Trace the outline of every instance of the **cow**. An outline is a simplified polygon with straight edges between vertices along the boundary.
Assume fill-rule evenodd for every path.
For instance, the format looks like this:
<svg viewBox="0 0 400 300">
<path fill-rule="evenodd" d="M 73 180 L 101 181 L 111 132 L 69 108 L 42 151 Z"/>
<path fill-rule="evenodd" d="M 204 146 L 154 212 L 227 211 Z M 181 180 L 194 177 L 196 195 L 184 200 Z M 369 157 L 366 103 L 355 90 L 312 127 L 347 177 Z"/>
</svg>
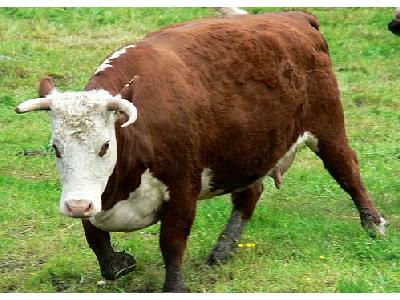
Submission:
<svg viewBox="0 0 400 300">
<path fill-rule="evenodd" d="M 393 33 L 397 35 L 400 35 L 400 7 L 397 7 L 395 11 L 394 18 L 388 25 L 388 29 Z"/>
<path fill-rule="evenodd" d="M 134 45 L 128 45 L 111 54 L 96 70 L 83 91 L 75 92 L 60 92 L 49 77 L 41 79 L 38 98 L 27 100 L 16 107 L 17 114 L 43 109 L 49 111 L 52 127 L 51 143 L 54 149 L 62 188 L 59 211 L 68 217 L 81 218 L 88 244 L 97 257 L 103 278 L 113 280 L 135 269 L 135 258 L 128 253 L 113 251 L 110 240 L 110 232 L 128 232 L 144 228 L 161 220 L 160 245 L 166 273 L 163 291 L 176 292 L 185 291 L 182 267 L 183 255 L 194 218 L 198 200 L 231 193 L 233 207 L 230 217 L 207 261 L 212 265 L 226 261 L 235 250 L 244 228 L 252 215 L 263 189 L 263 178 L 276 172 L 280 174 L 290 166 L 297 148 L 304 143 L 323 161 L 325 167 L 342 188 L 350 195 L 359 212 L 361 224 L 371 235 L 385 235 L 386 220 L 376 208 L 362 180 L 356 154 L 349 145 L 337 81 L 333 72 L 327 44 L 319 30 L 319 21 L 313 15 L 303 12 L 286 12 L 254 15 L 246 14 L 205 19 L 175 24 L 150 34 Z"/>
</svg>

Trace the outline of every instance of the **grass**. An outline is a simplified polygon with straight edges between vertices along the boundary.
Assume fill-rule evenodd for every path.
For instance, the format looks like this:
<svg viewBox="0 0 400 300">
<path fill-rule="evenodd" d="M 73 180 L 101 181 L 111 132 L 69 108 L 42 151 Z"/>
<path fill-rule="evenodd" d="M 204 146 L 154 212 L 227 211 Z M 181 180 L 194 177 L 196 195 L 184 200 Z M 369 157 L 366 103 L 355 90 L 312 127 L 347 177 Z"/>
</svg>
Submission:
<svg viewBox="0 0 400 300">
<path fill-rule="evenodd" d="M 304 149 L 284 179 L 281 191 L 276 191 L 270 178 L 265 180 L 266 187 L 255 213 L 243 235 L 242 242 L 256 243 L 256 248 L 241 248 L 232 261 L 219 267 L 207 267 L 205 261 L 226 221 L 230 211 L 229 196 L 200 203 L 185 258 L 186 283 L 192 292 L 400 292 L 400 103 L 399 99 L 400 71 L 398 60 L 400 40 L 385 29 L 393 13 L 390 8 L 332 9 L 309 8 L 321 21 L 321 30 L 327 39 L 341 90 L 348 132 L 352 146 L 358 153 L 365 181 L 376 204 L 391 223 L 387 238 L 374 240 L 369 238 L 359 225 L 358 214 L 348 195 L 344 193 L 327 173 L 316 156 Z M 99 286 L 95 283 L 102 279 L 94 255 L 88 247 L 79 221 L 61 216 L 58 211 L 60 186 L 54 160 L 49 150 L 50 126 L 47 114 L 42 111 L 17 117 L 13 108 L 21 101 L 36 96 L 39 78 L 51 73 L 62 90 L 81 90 L 95 69 L 109 53 L 125 44 L 137 41 L 146 34 L 168 24 L 213 15 L 213 11 L 206 8 L 114 8 L 39 9 L 17 8 L 0 8 L 0 237 L 0 292 L 160 292 L 164 277 L 164 268 L 158 244 L 159 224 L 138 232 L 113 234 L 113 242 L 117 250 L 126 250 L 138 259 L 138 267 L 136 271 L 116 281 Z M 251 8 L 253 12 L 279 10 Z"/>
</svg>

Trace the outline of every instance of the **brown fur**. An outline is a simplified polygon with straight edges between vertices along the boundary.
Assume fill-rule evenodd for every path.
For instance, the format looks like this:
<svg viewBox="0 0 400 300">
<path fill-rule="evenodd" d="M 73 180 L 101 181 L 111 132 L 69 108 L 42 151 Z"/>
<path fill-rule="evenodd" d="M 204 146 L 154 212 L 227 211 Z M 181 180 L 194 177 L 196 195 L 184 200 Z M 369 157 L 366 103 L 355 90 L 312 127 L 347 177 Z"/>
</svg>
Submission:
<svg viewBox="0 0 400 300">
<path fill-rule="evenodd" d="M 364 225 L 379 224 L 379 214 L 373 206 L 360 177 L 356 157 L 348 145 L 337 83 L 333 72 L 326 42 L 318 30 L 319 22 L 313 15 L 299 12 L 288 12 L 258 15 L 245 15 L 176 24 L 149 35 L 142 41 L 112 62 L 113 67 L 94 75 L 85 89 L 105 89 L 116 95 L 134 75 L 140 75 L 140 83 L 134 85 L 131 92 L 124 90 L 125 95 L 135 95 L 132 100 L 138 109 L 138 120 L 133 126 L 120 129 L 121 119 L 116 125 L 118 145 L 118 162 L 102 198 L 104 209 L 108 209 L 139 186 L 141 175 L 147 168 L 169 187 L 170 200 L 164 204 L 160 213 L 161 223 L 160 243 L 166 266 L 167 275 L 164 290 L 179 291 L 184 289 L 181 268 L 183 253 L 195 213 L 196 201 L 201 188 L 201 172 L 205 167 L 213 171 L 213 188 L 231 192 L 239 189 L 245 191 L 234 194 L 234 208 L 241 212 L 244 220 L 250 219 L 262 188 L 258 180 L 267 174 L 303 132 L 309 131 L 319 139 L 319 155 L 332 175 L 351 196 L 359 209 Z M 87 231 L 95 232 L 86 224 Z"/>
<path fill-rule="evenodd" d="M 152 137 L 152 146 L 162 144 L 163 148 L 156 147 L 153 159 L 157 160 L 152 171 L 166 183 L 178 174 L 207 167 L 214 171 L 214 189 L 231 190 L 248 185 L 266 174 L 306 128 L 303 123 L 313 99 L 304 98 L 305 94 L 321 93 L 313 90 L 310 84 L 326 73 L 330 74 L 329 90 L 334 89 L 338 100 L 337 86 L 330 68 L 330 62 L 323 37 L 307 22 L 311 15 L 299 13 L 255 15 L 244 16 L 227 19 L 207 20 L 176 25 L 151 35 L 114 62 L 113 67 L 96 74 L 86 88 L 105 88 L 114 94 L 118 93 L 129 79 L 138 74 L 141 78 L 137 97 L 133 100 L 138 109 L 139 119 L 134 127 L 147 126 L 145 134 Z M 134 128 L 128 132 L 117 127 L 118 136 L 133 134 Z M 182 145 L 180 154 L 175 152 L 177 145 Z M 163 166 L 167 166 L 169 170 L 163 170 Z M 169 134 L 160 135 L 161 131 Z"/>
</svg>

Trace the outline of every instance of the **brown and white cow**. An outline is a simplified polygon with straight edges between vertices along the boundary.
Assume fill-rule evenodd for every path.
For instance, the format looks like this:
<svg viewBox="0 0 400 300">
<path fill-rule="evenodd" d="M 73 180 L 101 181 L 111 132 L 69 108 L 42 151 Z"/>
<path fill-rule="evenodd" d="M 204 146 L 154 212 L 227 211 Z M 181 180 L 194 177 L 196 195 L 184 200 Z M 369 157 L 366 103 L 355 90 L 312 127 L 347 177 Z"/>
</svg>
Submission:
<svg viewBox="0 0 400 300">
<path fill-rule="evenodd" d="M 59 92 L 48 77 L 41 81 L 39 92 L 41 98 L 28 100 L 17 107 L 18 114 L 40 109 L 49 110 L 52 123 L 52 143 L 56 153 L 62 188 L 60 211 L 67 216 L 82 218 L 88 244 L 97 256 L 102 274 L 106 279 L 114 279 L 131 271 L 135 265 L 134 258 L 128 254 L 115 252 L 110 244 L 110 231 L 133 231 L 161 221 L 160 244 L 166 268 L 164 291 L 185 291 L 182 270 L 182 258 L 195 213 L 197 200 L 228 193 L 232 194 L 233 209 L 229 220 L 209 258 L 211 264 L 226 260 L 235 248 L 245 225 L 251 216 L 263 189 L 262 181 L 265 176 L 283 172 L 290 166 L 297 146 L 304 142 L 321 158 L 329 172 L 352 198 L 359 212 L 362 226 L 373 233 L 384 234 L 387 223 L 374 206 L 362 181 L 355 152 L 350 148 L 345 131 L 343 112 L 337 84 L 325 40 L 318 30 L 319 22 L 314 16 L 300 11 L 257 15 L 242 15 L 201 20 L 173 25 L 151 34 L 135 45 L 126 46 L 114 53 L 101 64 L 82 92 Z"/>
</svg>

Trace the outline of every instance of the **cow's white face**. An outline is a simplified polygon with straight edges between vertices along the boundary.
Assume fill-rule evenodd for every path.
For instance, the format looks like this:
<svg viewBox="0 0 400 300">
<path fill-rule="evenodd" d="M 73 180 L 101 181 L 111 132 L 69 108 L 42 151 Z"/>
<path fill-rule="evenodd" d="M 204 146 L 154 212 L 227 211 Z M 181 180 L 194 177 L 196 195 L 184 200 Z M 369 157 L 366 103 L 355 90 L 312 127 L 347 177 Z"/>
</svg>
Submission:
<svg viewBox="0 0 400 300">
<path fill-rule="evenodd" d="M 60 202 L 60 212 L 68 216 L 79 217 L 92 216 L 101 210 L 101 196 L 104 191 L 109 178 L 115 168 L 117 157 L 117 145 L 114 124 L 116 120 L 116 112 L 108 111 L 106 107 L 107 100 L 113 98 L 107 91 L 88 91 L 86 92 L 72 92 L 62 93 L 54 92 L 48 96 L 52 101 L 50 113 L 52 125 L 52 144 L 56 154 L 57 166 L 60 176 L 62 191 Z"/>
<path fill-rule="evenodd" d="M 129 101 L 121 98 L 120 94 L 113 96 L 105 90 L 95 90 L 79 92 L 68 92 L 62 93 L 57 91 L 52 80 L 46 77 L 41 80 L 39 87 L 39 94 L 42 98 L 28 99 L 16 107 L 16 113 L 24 113 L 37 110 L 48 110 L 51 116 L 52 128 L 52 136 L 51 143 L 57 156 L 57 165 L 60 175 L 62 190 L 60 202 L 60 211 L 67 216 L 85 218 L 91 217 L 101 211 L 101 196 L 104 191 L 110 176 L 113 172 L 117 159 L 117 144 L 114 124 L 117 119 L 117 111 L 123 112 L 129 119 L 120 127 L 125 127 L 135 122 L 137 117 L 136 107 Z M 125 90 L 129 92 L 130 84 L 138 82 L 139 77 L 135 76 L 124 88 L 121 92 Z"/>
</svg>

